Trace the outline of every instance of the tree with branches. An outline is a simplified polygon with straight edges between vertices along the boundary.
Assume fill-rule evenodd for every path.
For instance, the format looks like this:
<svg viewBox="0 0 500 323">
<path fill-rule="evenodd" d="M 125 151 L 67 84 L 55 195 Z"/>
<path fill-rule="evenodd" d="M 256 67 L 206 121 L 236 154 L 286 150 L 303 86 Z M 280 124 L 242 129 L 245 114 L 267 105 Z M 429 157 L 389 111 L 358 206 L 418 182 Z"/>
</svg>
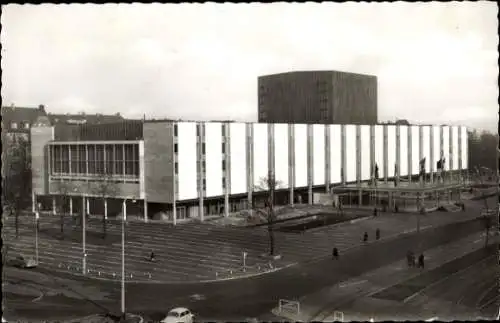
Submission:
<svg viewBox="0 0 500 323">
<path fill-rule="evenodd" d="M 111 175 L 108 175 L 98 181 L 93 191 L 93 195 L 97 195 L 103 202 L 103 206 L 106 205 L 106 199 L 110 197 L 114 197 L 118 192 L 118 188 Z M 104 210 L 105 213 L 102 218 L 103 232 L 103 239 L 107 238 L 106 237 L 107 231 L 107 207 L 105 207 Z"/>
<path fill-rule="evenodd" d="M 31 196 L 31 162 L 28 141 L 24 138 L 15 136 L 3 142 L 7 147 L 4 148 L 3 165 L 3 196 L 5 205 L 10 209 L 11 214 L 13 213 L 15 217 L 15 224 L 16 238 L 19 238 L 19 215 L 23 208 L 27 205 L 29 197 Z"/>
<path fill-rule="evenodd" d="M 58 210 L 60 215 L 60 231 L 62 236 L 64 237 L 64 223 L 66 212 L 66 205 L 68 201 L 68 195 L 71 191 L 71 186 L 69 182 L 69 181 L 62 180 L 58 180 L 54 182 L 56 185 L 56 189 L 59 195 L 59 199 L 61 204 L 61 208 Z"/>
<path fill-rule="evenodd" d="M 261 178 L 258 185 L 254 186 L 256 191 L 266 191 L 266 196 L 264 204 L 264 207 L 258 208 L 254 208 L 257 213 L 265 217 L 267 224 L 268 231 L 269 237 L 269 255 L 274 257 L 275 253 L 275 244 L 274 225 L 276 218 L 276 212 L 274 206 L 274 199 L 275 191 L 283 187 L 282 183 L 275 178 L 274 174 L 269 172 L 267 177 Z"/>
</svg>

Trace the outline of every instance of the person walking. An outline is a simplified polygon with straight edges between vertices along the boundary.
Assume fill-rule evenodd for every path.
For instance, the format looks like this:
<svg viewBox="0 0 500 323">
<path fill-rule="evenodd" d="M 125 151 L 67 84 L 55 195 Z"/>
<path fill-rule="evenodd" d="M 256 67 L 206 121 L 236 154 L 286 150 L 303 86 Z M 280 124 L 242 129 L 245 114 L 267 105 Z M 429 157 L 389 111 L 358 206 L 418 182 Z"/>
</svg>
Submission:
<svg viewBox="0 0 500 323">
<path fill-rule="evenodd" d="M 411 250 L 408 250 L 406 257 L 407 257 L 407 264 L 409 268 L 413 267 L 412 257 L 412 253 Z"/>
<path fill-rule="evenodd" d="M 153 251 L 151 251 L 150 256 L 150 260 L 151 262 L 155 262 L 156 260 L 156 259 L 155 255 Z"/>
<path fill-rule="evenodd" d="M 368 240 L 368 234 L 366 231 L 363 236 L 363 241 L 365 244 Z"/>
<path fill-rule="evenodd" d="M 378 209 L 375 207 L 373 211 L 373 216 L 376 217 L 377 217 L 378 213 Z"/>
<path fill-rule="evenodd" d="M 425 265 L 424 267 L 424 257 L 423 253 L 421 253 L 418 258 L 418 267 L 422 269 L 424 269 Z"/>
<path fill-rule="evenodd" d="M 339 256 L 338 250 L 335 246 L 332 251 L 332 259 L 337 260 L 338 260 Z"/>
<path fill-rule="evenodd" d="M 378 227 L 376 230 L 376 240 L 379 240 L 380 238 L 380 230 Z"/>
</svg>

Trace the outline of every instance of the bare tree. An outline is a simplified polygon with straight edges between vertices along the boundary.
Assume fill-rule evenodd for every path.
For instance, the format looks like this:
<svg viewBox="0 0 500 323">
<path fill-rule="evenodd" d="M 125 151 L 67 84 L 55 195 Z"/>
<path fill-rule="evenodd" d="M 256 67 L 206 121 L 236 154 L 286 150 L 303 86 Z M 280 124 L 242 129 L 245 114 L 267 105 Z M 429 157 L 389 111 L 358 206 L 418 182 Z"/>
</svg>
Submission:
<svg viewBox="0 0 500 323">
<path fill-rule="evenodd" d="M 60 231 L 63 236 L 64 236 L 64 221 L 66 213 L 66 203 L 68 200 L 68 194 L 71 190 L 70 183 L 67 181 L 61 180 L 59 180 L 55 182 L 57 191 L 60 197 L 61 207 L 59 211 L 60 217 Z"/>
<path fill-rule="evenodd" d="M 103 207 L 106 203 L 106 199 L 110 197 L 114 197 L 118 192 L 118 188 L 111 175 L 107 175 L 99 181 L 98 181 L 92 193 L 98 196 L 103 201 Z M 107 214 L 103 214 L 102 220 L 103 230 L 103 237 L 105 240 L 107 232 Z"/>
<path fill-rule="evenodd" d="M 274 256 L 275 254 L 275 242 L 274 227 L 274 223 L 276 219 L 276 213 L 274 207 L 274 197 L 276 189 L 279 189 L 283 187 L 282 183 L 280 181 L 276 180 L 274 175 L 269 171 L 267 178 L 265 177 L 260 179 L 259 184 L 255 186 L 255 191 L 267 191 L 264 206 L 263 208 L 254 208 L 257 213 L 262 215 L 266 218 L 268 231 L 269 235 L 269 255 Z"/>
<path fill-rule="evenodd" d="M 28 142 L 22 137 L 18 137 L 14 136 L 12 139 L 6 140 L 2 143 L 7 146 L 5 149 L 5 154 L 2 159 L 3 163 L 2 168 L 3 174 L 3 194 L 4 202 L 15 216 L 15 222 L 16 238 L 19 238 L 19 214 L 26 205 L 28 198 L 31 194 L 31 166 L 29 148 Z"/>
</svg>

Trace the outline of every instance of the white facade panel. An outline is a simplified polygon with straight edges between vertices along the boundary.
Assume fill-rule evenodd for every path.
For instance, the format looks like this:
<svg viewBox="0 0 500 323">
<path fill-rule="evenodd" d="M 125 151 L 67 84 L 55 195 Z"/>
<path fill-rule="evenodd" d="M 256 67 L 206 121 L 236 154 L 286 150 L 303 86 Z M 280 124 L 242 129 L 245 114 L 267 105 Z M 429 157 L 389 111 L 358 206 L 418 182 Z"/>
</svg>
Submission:
<svg viewBox="0 0 500 323">
<path fill-rule="evenodd" d="M 341 167 L 341 125 L 330 125 L 330 178 L 331 184 L 337 184 L 341 182 L 341 171 L 340 173 Z"/>
<path fill-rule="evenodd" d="M 229 123 L 230 139 L 230 184 L 231 194 L 241 194 L 247 192 L 247 173 L 246 156 L 247 152 L 246 145 L 246 123 Z"/>
<path fill-rule="evenodd" d="M 399 145 L 400 153 L 400 166 L 399 172 L 400 170 L 400 176 L 407 176 L 408 174 L 408 152 L 409 154 L 408 147 L 408 127 L 406 126 L 400 126 L 400 147 Z"/>
<path fill-rule="evenodd" d="M 440 126 L 432 126 L 433 136 L 433 146 L 434 144 L 433 151 L 433 158 L 434 156 L 433 162 L 433 166 L 435 173 L 437 170 L 437 162 L 441 157 L 440 137 Z"/>
<path fill-rule="evenodd" d="M 268 190 L 265 184 L 269 169 L 268 168 L 268 124 L 252 124 L 253 128 L 253 169 L 254 191 Z"/>
<path fill-rule="evenodd" d="M 450 131 L 450 127 L 448 126 L 444 126 L 442 127 L 443 131 L 443 143 L 442 152 L 445 159 L 444 168 L 445 171 L 449 170 L 450 162 L 449 150 L 450 148 L 449 142 L 450 138 L 449 135 Z"/>
<path fill-rule="evenodd" d="M 178 128 L 177 148 L 178 190 L 178 199 L 181 200 L 193 199 L 198 198 L 197 183 L 197 146 L 196 123 L 192 122 L 177 122 Z"/>
<path fill-rule="evenodd" d="M 384 177 L 384 145 L 383 126 L 379 125 L 376 125 L 374 130 L 375 136 L 375 154 L 374 152 L 375 160 L 375 164 L 377 165 L 379 173 L 379 179 L 380 179 Z M 373 165 L 374 167 L 375 169 L 375 165 Z"/>
<path fill-rule="evenodd" d="M 294 150 L 295 180 L 295 187 L 306 187 L 308 184 L 307 171 L 308 173 L 307 154 L 307 125 L 303 124 L 295 124 L 294 127 Z"/>
<path fill-rule="evenodd" d="M 387 177 L 390 178 L 394 177 L 395 175 L 396 153 L 398 148 L 396 144 L 396 126 L 392 125 L 387 125 L 387 134 L 388 152 L 387 159 L 388 165 L 387 170 L 388 168 L 388 173 Z"/>
<path fill-rule="evenodd" d="M 356 146 L 356 125 L 346 125 L 345 127 L 346 145 L 345 150 L 346 148 L 346 168 L 345 172 L 346 176 L 346 182 L 352 182 L 356 181 L 356 165 L 357 161 Z"/>
<path fill-rule="evenodd" d="M 458 138 L 459 134 L 459 127 L 453 125 L 452 130 L 452 145 L 453 161 L 452 170 L 458 170 L 459 168 L 459 161 L 460 157 L 459 152 L 459 142 Z"/>
<path fill-rule="evenodd" d="M 430 172 L 432 160 L 431 159 L 431 140 L 430 135 L 431 127 L 429 126 L 422 126 L 422 130 L 423 134 L 422 133 L 423 140 L 423 144 L 422 146 L 423 152 L 422 154 L 425 159 L 425 169 L 426 173 Z M 435 171 L 435 166 L 434 169 Z"/>
<path fill-rule="evenodd" d="M 461 148 L 462 169 L 468 169 L 468 136 L 467 129 L 464 125 L 461 128 Z"/>
<path fill-rule="evenodd" d="M 289 188 L 289 182 L 288 171 L 289 167 L 288 154 L 289 154 L 288 147 L 288 124 L 274 124 L 274 167 L 275 177 L 278 184 L 278 188 Z"/>
<path fill-rule="evenodd" d="M 206 197 L 223 196 L 222 177 L 223 179 L 222 162 L 223 158 L 222 145 L 222 123 L 205 123 L 205 143 L 206 177 Z"/>
<path fill-rule="evenodd" d="M 313 171 L 313 185 L 325 185 L 325 130 L 324 125 L 313 125 Z"/>
<path fill-rule="evenodd" d="M 369 180 L 371 178 L 370 169 L 371 171 L 370 158 L 371 147 L 370 144 L 370 126 L 366 125 L 362 125 L 361 128 L 361 181 Z"/>
<path fill-rule="evenodd" d="M 419 131 L 420 127 L 418 126 L 411 126 L 410 130 L 411 132 L 411 144 L 412 158 L 411 163 L 412 175 L 416 175 L 419 174 L 420 168 L 420 146 Z M 428 154 L 426 158 L 429 158 Z M 424 158 L 425 156 L 425 152 L 424 154 Z"/>
</svg>

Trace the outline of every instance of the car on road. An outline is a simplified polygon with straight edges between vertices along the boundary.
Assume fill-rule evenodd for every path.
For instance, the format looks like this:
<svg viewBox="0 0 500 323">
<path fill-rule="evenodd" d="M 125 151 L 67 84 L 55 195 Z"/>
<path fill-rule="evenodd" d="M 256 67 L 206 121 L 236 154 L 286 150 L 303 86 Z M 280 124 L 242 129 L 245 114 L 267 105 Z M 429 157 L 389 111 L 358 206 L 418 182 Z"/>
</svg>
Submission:
<svg viewBox="0 0 500 323">
<path fill-rule="evenodd" d="M 19 268 L 29 269 L 37 267 L 37 263 L 35 259 L 22 255 L 20 255 L 13 259 L 8 263 L 13 266 Z"/>
<path fill-rule="evenodd" d="M 193 323 L 194 317 L 194 316 L 189 309 L 183 307 L 179 307 L 171 310 L 163 320 L 161 320 L 161 323 Z"/>
</svg>

